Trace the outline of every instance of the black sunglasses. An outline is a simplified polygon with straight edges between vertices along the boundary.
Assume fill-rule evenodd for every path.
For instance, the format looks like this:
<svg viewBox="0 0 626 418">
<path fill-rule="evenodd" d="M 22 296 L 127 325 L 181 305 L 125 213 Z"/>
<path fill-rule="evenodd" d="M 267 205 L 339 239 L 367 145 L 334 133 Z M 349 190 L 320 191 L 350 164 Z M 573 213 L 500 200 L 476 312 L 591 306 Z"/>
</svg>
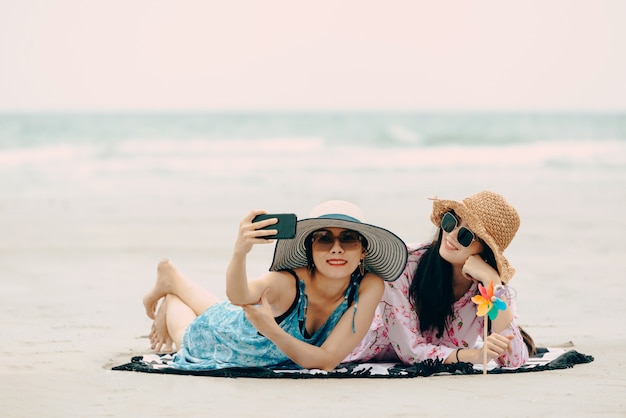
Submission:
<svg viewBox="0 0 626 418">
<path fill-rule="evenodd" d="M 475 239 L 475 234 L 471 230 L 463 226 L 459 228 L 457 235 L 457 241 L 464 247 L 469 247 Z M 446 212 L 443 216 L 441 220 L 441 227 L 445 232 L 450 233 L 456 229 L 458 225 L 458 221 L 456 217 L 450 212 Z"/>
<path fill-rule="evenodd" d="M 319 230 L 312 233 L 312 242 L 319 250 L 329 250 L 334 246 L 335 241 L 339 241 L 340 245 L 345 249 L 351 249 L 362 243 L 362 237 L 358 232 L 350 230 L 343 230 L 337 237 L 327 230 Z"/>
</svg>

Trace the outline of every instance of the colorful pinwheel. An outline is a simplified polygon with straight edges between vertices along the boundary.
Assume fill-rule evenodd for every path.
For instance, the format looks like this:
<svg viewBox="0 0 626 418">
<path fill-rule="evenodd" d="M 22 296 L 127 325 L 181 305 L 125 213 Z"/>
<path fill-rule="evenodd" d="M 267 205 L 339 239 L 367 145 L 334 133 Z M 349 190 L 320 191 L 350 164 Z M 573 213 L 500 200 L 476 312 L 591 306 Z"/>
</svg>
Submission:
<svg viewBox="0 0 626 418">
<path fill-rule="evenodd" d="M 490 320 L 494 320 L 497 316 L 499 310 L 506 310 L 506 303 L 502 300 L 500 298 L 504 292 L 504 288 L 499 285 L 494 292 L 494 286 L 492 281 L 487 290 L 480 282 L 478 286 L 481 295 L 476 295 L 471 298 L 473 302 L 478 305 L 477 310 L 477 316 L 483 316 L 488 315 Z"/>
</svg>

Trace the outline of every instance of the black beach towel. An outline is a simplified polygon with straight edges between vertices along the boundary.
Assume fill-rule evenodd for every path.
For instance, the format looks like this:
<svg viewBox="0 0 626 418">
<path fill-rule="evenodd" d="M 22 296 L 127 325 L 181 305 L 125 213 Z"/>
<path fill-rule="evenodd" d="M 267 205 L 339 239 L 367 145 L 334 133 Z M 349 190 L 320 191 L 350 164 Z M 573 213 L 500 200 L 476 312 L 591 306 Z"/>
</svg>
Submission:
<svg viewBox="0 0 626 418">
<path fill-rule="evenodd" d="M 235 368 L 230 368 L 215 370 L 198 370 L 192 371 L 176 369 L 168 365 L 172 358 L 171 354 L 152 354 L 133 357 L 129 363 L 114 367 L 112 370 L 165 374 L 223 377 L 272 378 L 290 378 L 294 379 L 315 378 L 404 378 L 425 377 L 435 375 L 449 375 L 482 374 L 482 365 L 474 365 L 467 363 L 444 364 L 439 360 L 428 360 L 410 365 L 390 363 L 343 363 L 331 372 L 315 369 L 281 369 L 261 367 Z M 537 355 L 529 359 L 527 363 L 518 368 L 509 368 L 497 367 L 493 362 L 488 365 L 488 374 L 522 373 L 566 369 L 578 364 L 593 362 L 593 356 L 582 354 L 574 350 L 567 351 L 561 348 L 539 348 Z"/>
</svg>

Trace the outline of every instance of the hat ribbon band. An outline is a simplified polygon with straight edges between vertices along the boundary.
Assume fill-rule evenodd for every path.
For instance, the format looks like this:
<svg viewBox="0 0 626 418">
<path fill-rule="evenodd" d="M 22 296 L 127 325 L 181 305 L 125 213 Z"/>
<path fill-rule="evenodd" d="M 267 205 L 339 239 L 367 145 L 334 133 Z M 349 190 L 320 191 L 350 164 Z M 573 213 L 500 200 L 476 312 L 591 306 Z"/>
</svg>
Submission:
<svg viewBox="0 0 626 418">
<path fill-rule="evenodd" d="M 341 214 L 325 214 L 320 216 L 319 215 L 318 219 L 332 219 L 345 220 L 353 222 L 361 223 L 359 220 L 353 217 L 347 215 Z"/>
</svg>

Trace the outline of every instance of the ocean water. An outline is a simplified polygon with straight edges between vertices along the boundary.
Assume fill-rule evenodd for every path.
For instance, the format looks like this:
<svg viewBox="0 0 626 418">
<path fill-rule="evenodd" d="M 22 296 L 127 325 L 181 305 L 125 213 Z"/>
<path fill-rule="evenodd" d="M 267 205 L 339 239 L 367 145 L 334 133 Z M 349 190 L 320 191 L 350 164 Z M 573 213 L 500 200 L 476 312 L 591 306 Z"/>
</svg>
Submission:
<svg viewBox="0 0 626 418">
<path fill-rule="evenodd" d="M 303 217 L 314 204 L 333 197 L 356 201 L 377 221 L 395 226 L 394 220 L 414 215 L 411 206 L 428 208 L 428 196 L 460 198 L 483 189 L 493 189 L 514 200 L 516 195 L 534 192 L 538 198 L 553 200 L 560 194 L 577 193 L 589 183 L 588 193 L 594 194 L 626 184 L 626 114 L 589 114 L 563 113 L 545 114 L 479 113 L 387 114 L 383 113 L 183 114 L 0 114 L 0 209 L 5 223 L 18 216 L 45 208 L 52 213 L 66 213 L 115 221 L 116 217 L 130 217 L 141 223 L 152 216 L 171 222 L 215 220 L 220 225 L 234 214 L 244 215 L 250 209 L 260 207 L 275 211 L 294 211 Z M 9 244 L 19 246 L 20 238 Z"/>
</svg>

